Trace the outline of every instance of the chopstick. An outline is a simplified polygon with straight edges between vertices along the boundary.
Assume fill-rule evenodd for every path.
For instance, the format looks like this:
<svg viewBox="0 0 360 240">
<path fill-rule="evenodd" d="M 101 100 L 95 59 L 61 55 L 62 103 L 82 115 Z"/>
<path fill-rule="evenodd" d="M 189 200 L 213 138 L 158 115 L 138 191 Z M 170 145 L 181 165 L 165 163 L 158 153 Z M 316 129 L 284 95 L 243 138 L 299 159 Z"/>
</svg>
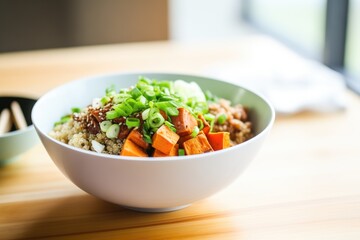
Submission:
<svg viewBox="0 0 360 240">
<path fill-rule="evenodd" d="M 23 129 L 27 127 L 27 124 L 24 115 L 18 102 L 17 101 L 13 101 L 11 104 L 11 110 L 14 118 L 14 122 L 18 130 L 19 129 Z"/>
<path fill-rule="evenodd" d="M 12 126 L 13 121 L 14 121 L 15 125 L 17 129 L 23 129 L 27 127 L 27 124 L 22 110 L 18 102 L 17 101 L 13 101 L 12 103 L 11 101 L 10 107 L 11 111 L 7 108 L 6 108 L 1 111 L 0 118 L 0 134 L 3 134 L 10 131 Z M 13 120 L 12 122 L 11 114 L 13 116 Z"/>
<path fill-rule="evenodd" d="M 12 124 L 11 119 L 11 115 L 9 109 L 6 108 L 2 110 L 0 116 L 0 134 L 3 134 L 10 131 L 11 129 Z"/>
</svg>

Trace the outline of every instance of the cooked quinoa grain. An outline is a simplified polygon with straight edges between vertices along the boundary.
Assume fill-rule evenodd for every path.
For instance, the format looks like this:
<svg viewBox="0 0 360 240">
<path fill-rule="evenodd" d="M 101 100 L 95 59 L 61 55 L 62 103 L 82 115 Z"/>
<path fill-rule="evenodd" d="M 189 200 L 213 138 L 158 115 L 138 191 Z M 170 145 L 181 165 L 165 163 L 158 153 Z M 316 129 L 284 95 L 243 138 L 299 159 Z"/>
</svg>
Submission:
<svg viewBox="0 0 360 240">
<path fill-rule="evenodd" d="M 86 129 L 82 127 L 82 124 L 72 119 L 71 120 L 63 124 L 55 126 L 53 130 L 48 134 L 52 137 L 62 142 L 81 149 L 95 151 L 91 143 L 92 140 L 94 140 L 101 144 L 105 146 L 105 147 L 102 153 L 112 154 L 119 155 L 123 144 L 123 140 L 119 139 L 111 139 L 107 138 L 105 133 L 100 133 L 94 134 L 88 133 Z"/>
</svg>

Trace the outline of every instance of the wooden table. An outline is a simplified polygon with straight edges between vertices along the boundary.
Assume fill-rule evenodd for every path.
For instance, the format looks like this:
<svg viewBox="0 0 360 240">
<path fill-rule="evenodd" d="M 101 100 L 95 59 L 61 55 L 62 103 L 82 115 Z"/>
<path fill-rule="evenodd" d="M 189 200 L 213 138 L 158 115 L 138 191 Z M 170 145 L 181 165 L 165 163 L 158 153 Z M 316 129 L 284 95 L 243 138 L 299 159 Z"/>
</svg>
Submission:
<svg viewBox="0 0 360 240">
<path fill-rule="evenodd" d="M 233 184 L 218 194 L 193 204 L 183 210 L 166 213 L 143 213 L 131 211 L 98 199 L 81 191 L 61 174 L 40 144 L 23 154 L 17 162 L 0 169 L 0 239 L 278 239 L 360 239 L 360 153 L 359 149 L 360 123 L 360 98 L 349 91 L 347 110 L 329 113 L 304 113 L 288 116 L 278 116 L 273 129 L 260 153 L 241 177 Z M 245 61 L 259 49 L 271 49 L 280 53 L 286 52 L 283 47 L 268 39 L 260 36 L 249 36 L 241 39 L 223 40 L 215 42 L 183 43 L 160 42 L 113 45 L 0 54 L 0 94 L 18 94 L 38 97 L 52 88 L 79 77 L 106 72 L 121 71 L 172 71 L 186 73 L 200 73 L 219 62 L 241 58 Z"/>
</svg>

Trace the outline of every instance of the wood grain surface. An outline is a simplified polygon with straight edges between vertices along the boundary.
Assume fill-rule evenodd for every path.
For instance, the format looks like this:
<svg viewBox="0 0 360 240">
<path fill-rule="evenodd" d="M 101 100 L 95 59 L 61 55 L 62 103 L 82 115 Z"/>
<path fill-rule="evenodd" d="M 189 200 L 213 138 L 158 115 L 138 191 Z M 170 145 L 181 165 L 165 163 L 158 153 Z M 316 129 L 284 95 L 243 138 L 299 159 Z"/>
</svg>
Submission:
<svg viewBox="0 0 360 240">
<path fill-rule="evenodd" d="M 102 201 L 80 190 L 61 174 L 40 144 L 25 153 L 15 162 L 0 169 L 0 239 L 275 239 L 360 239 L 360 153 L 359 146 L 360 126 L 360 98 L 347 91 L 347 110 L 329 113 L 315 113 L 307 112 L 286 116 L 278 116 L 273 129 L 259 154 L 246 171 L 230 186 L 217 194 L 178 211 L 163 213 L 144 213 L 136 212 Z M 122 71 L 165 71 L 201 74 L 219 62 L 243 59 L 253 56 L 259 47 L 287 54 L 287 50 L 272 40 L 262 36 L 255 35 L 237 39 L 197 43 L 152 42 L 24 52 L 0 55 L 0 95 L 23 95 L 39 97 L 52 88 L 79 77 L 107 72 Z"/>
</svg>

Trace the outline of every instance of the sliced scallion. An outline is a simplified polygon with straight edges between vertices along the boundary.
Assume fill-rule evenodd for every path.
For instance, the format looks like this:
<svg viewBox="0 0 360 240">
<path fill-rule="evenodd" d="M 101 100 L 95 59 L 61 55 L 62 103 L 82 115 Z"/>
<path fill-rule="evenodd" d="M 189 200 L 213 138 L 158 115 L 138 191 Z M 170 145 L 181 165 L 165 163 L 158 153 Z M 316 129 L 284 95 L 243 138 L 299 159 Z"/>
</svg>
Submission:
<svg viewBox="0 0 360 240">
<path fill-rule="evenodd" d="M 111 110 L 111 111 L 106 112 L 106 119 L 107 119 L 111 120 L 119 117 L 120 116 L 115 110 Z"/>
<path fill-rule="evenodd" d="M 215 118 L 216 117 L 212 114 L 208 113 L 206 114 L 204 114 L 204 116 L 205 120 L 210 121 L 214 120 Z"/>
<path fill-rule="evenodd" d="M 140 119 L 136 118 L 127 118 L 126 120 L 126 124 L 128 128 L 137 127 L 141 126 L 140 125 Z"/>
<path fill-rule="evenodd" d="M 142 113 L 142 119 L 145 120 L 149 117 L 150 108 L 145 109 Z"/>
<path fill-rule="evenodd" d="M 116 94 L 113 98 L 113 102 L 117 104 L 117 103 L 121 103 L 125 101 L 126 99 L 131 98 L 131 95 L 126 93 L 118 93 L 120 94 Z"/>
<path fill-rule="evenodd" d="M 147 99 L 142 95 L 137 99 L 138 101 L 138 102 L 145 106 L 145 105 L 147 101 Z"/>
<path fill-rule="evenodd" d="M 142 94 L 140 90 L 136 87 L 134 87 L 134 88 L 129 91 L 131 92 L 129 92 L 134 99 L 135 99 L 141 96 Z"/>
<path fill-rule="evenodd" d="M 184 156 L 185 154 L 185 150 L 183 149 L 179 149 L 178 152 L 178 156 Z"/>
<path fill-rule="evenodd" d="M 105 120 L 107 121 L 102 121 L 100 124 L 100 128 L 102 132 L 106 132 L 112 124 L 111 121 L 109 121 Z"/>
<path fill-rule="evenodd" d="M 195 126 L 191 134 L 191 135 L 193 138 L 197 136 L 200 130 L 199 129 L 197 126 Z"/>
<path fill-rule="evenodd" d="M 102 105 L 106 105 L 111 99 L 111 98 L 107 96 L 103 96 L 105 97 L 102 97 L 100 101 L 102 104 Z"/>
<path fill-rule="evenodd" d="M 162 115 L 158 112 L 157 112 L 153 114 L 149 116 L 149 117 L 148 121 L 151 128 L 157 128 L 161 126 L 164 122 L 165 121 Z"/>
<path fill-rule="evenodd" d="M 148 133 L 144 133 L 143 136 L 144 140 L 148 143 L 151 144 L 152 142 L 152 140 L 149 134 Z"/>
<path fill-rule="evenodd" d="M 106 136 L 109 138 L 117 138 L 117 137 L 119 133 L 120 128 L 118 124 L 113 124 L 107 129 L 106 134 Z"/>
<path fill-rule="evenodd" d="M 144 93 L 145 98 L 149 100 L 150 100 L 154 99 L 155 95 L 155 92 L 151 90 L 146 90 Z"/>
<path fill-rule="evenodd" d="M 217 117 L 217 122 L 222 125 L 223 124 L 224 124 L 227 119 L 227 118 L 226 114 L 222 114 Z"/>
<path fill-rule="evenodd" d="M 71 108 L 72 113 L 80 113 L 81 111 L 81 109 L 77 107 L 72 107 L 74 108 Z"/>
<path fill-rule="evenodd" d="M 165 121 L 164 124 L 168 127 L 174 132 L 176 132 L 176 129 L 174 125 L 168 121 Z"/>
</svg>

